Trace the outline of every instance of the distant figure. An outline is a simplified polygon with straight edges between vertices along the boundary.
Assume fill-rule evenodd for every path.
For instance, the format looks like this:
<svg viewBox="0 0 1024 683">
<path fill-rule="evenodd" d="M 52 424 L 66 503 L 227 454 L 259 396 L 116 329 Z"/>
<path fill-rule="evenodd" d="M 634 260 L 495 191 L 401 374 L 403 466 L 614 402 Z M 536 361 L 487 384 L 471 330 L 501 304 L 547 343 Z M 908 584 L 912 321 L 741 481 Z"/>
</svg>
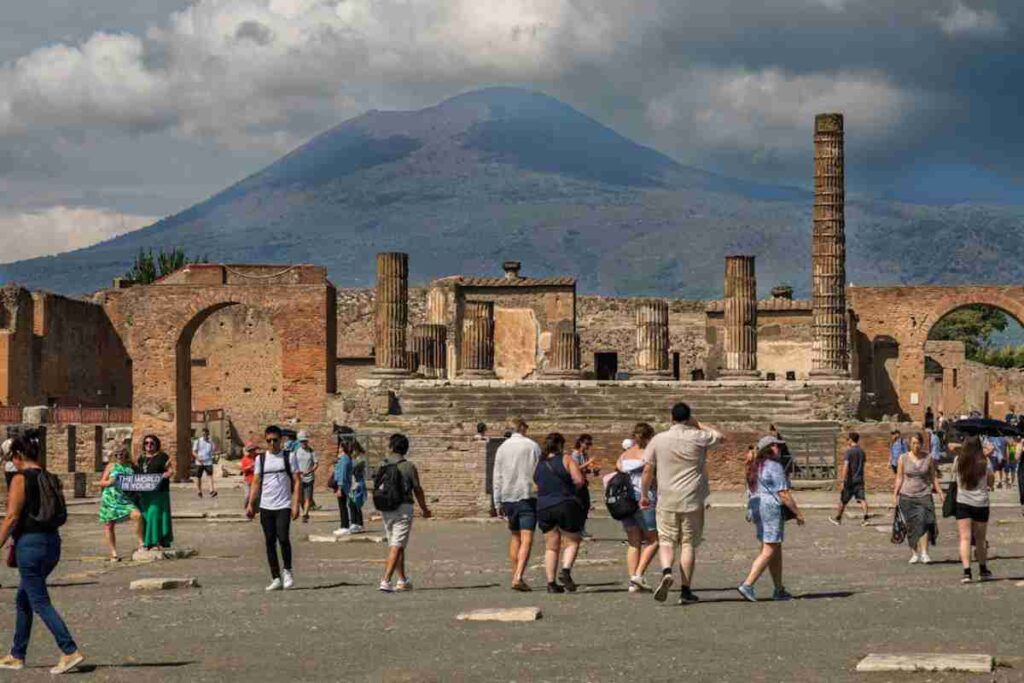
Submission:
<svg viewBox="0 0 1024 683">
<path fill-rule="evenodd" d="M 118 487 L 120 477 L 135 474 L 131 461 L 130 451 L 124 447 L 120 447 L 113 454 L 110 461 L 106 466 L 98 483 L 102 490 L 99 514 L 99 520 L 104 526 L 105 539 L 108 545 L 111 562 L 117 562 L 121 559 L 117 551 L 116 536 L 116 524 L 129 520 L 134 521 L 138 550 L 144 549 L 143 528 L 143 519 L 140 511 L 134 501 Z"/>
<path fill-rule="evenodd" d="M 576 440 L 570 457 L 576 462 L 584 476 L 585 484 L 578 492 L 579 501 L 584 515 L 584 527 L 580 534 L 584 537 L 590 536 L 586 530 L 586 523 L 592 506 L 589 485 L 589 475 L 597 476 L 601 472 L 589 454 L 593 444 L 593 440 L 591 434 L 581 434 Z"/>
<path fill-rule="evenodd" d="M 255 467 L 257 448 L 253 442 L 249 442 L 245 444 L 243 456 L 240 463 L 240 468 L 243 481 L 243 509 L 247 506 L 255 471 Z"/>
<path fill-rule="evenodd" d="M 998 479 L 995 488 L 1004 488 L 1006 476 L 1007 448 L 1007 441 L 1005 437 L 1000 436 L 982 437 L 983 446 L 987 455 L 988 455 L 991 466 Z"/>
<path fill-rule="evenodd" d="M 828 516 L 829 521 L 837 526 L 841 524 L 843 514 L 847 505 L 851 500 L 856 499 L 863 511 L 863 525 L 867 526 L 869 517 L 869 510 L 865 494 L 865 467 L 866 455 L 859 443 L 859 434 L 851 431 L 848 435 L 848 448 L 845 453 L 839 479 L 843 482 L 839 505 L 834 516 Z"/>
<path fill-rule="evenodd" d="M 934 430 L 926 430 L 926 434 L 928 441 L 926 445 L 929 453 L 933 460 L 937 462 L 942 458 L 942 444 L 938 433 Z"/>
<path fill-rule="evenodd" d="M 389 546 L 389 552 L 379 590 L 386 593 L 412 591 L 413 585 L 406 571 L 406 551 L 412 531 L 414 512 L 414 500 L 418 503 L 424 518 L 430 518 L 432 514 L 426 502 L 425 493 L 421 486 L 418 471 L 415 465 L 407 459 L 409 440 L 404 434 L 396 433 L 389 438 L 389 454 L 379 469 L 374 482 L 374 505 L 381 513 Z M 384 500 L 392 501 L 396 507 L 381 505 Z M 392 577 L 397 574 L 397 583 L 392 583 Z"/>
<path fill-rule="evenodd" d="M 924 426 L 926 430 L 932 430 L 934 427 L 934 415 L 931 407 L 929 405 L 926 409 L 924 419 Z"/>
<path fill-rule="evenodd" d="M 632 593 L 651 592 L 652 588 L 646 580 L 645 575 L 647 569 L 658 551 L 657 521 L 655 508 L 650 506 L 646 509 L 639 509 L 631 516 L 621 520 L 627 539 L 627 568 L 629 579 L 628 591 Z M 655 433 L 653 427 L 647 423 L 637 423 L 633 431 L 634 438 L 623 441 L 633 444 L 620 455 L 616 465 L 617 470 L 629 475 L 635 498 L 639 504 L 642 491 L 642 476 L 645 465 L 643 459 L 643 452 Z M 656 488 L 648 491 L 649 501 L 656 504 Z"/>
<path fill-rule="evenodd" d="M 941 433 L 945 433 L 946 426 L 948 421 L 944 414 L 943 410 L 940 410 L 936 419 L 936 429 Z"/>
<path fill-rule="evenodd" d="M 344 536 L 363 532 L 362 508 L 366 497 L 365 472 L 365 460 L 362 456 L 363 449 L 355 437 L 355 432 L 350 427 L 344 426 L 338 429 L 338 456 L 333 472 L 335 485 L 334 491 L 338 501 L 340 520 L 340 527 L 333 532 L 335 536 Z"/>
<path fill-rule="evenodd" d="M 305 431 L 300 431 L 297 437 L 298 447 L 294 450 L 294 454 L 301 480 L 300 496 L 300 502 L 303 523 L 308 523 L 310 511 L 318 509 L 314 499 L 315 476 L 319 466 L 319 457 L 310 444 L 309 434 Z"/>
<path fill-rule="evenodd" d="M 897 473 L 899 461 L 903 454 L 909 451 L 906 443 L 898 429 L 894 429 L 891 434 L 890 449 L 890 466 L 894 474 Z"/>
<path fill-rule="evenodd" d="M 6 439 L 0 446 L 0 459 L 3 463 L 6 489 L 9 491 L 11 482 L 14 476 L 17 472 L 17 468 L 11 460 L 11 446 L 14 439 Z"/>
<path fill-rule="evenodd" d="M 202 479 L 204 475 L 209 476 L 210 496 L 215 498 L 218 494 L 215 488 L 213 470 L 215 447 L 210 437 L 209 428 L 203 428 L 201 437 L 197 439 L 192 448 L 193 464 L 193 472 L 196 478 L 197 493 L 199 498 L 203 498 L 202 485 Z"/>
<path fill-rule="evenodd" d="M 524 420 L 519 420 L 514 434 L 500 445 L 495 455 L 492 496 L 500 517 L 506 520 L 510 534 L 508 554 L 512 569 L 511 589 L 516 591 L 525 592 L 532 590 L 524 578 L 528 566 L 537 520 L 537 508 L 536 487 L 532 479 L 541 455 L 540 445 L 527 437 L 528 425 Z"/>
<path fill-rule="evenodd" d="M 486 423 L 482 422 L 478 422 L 476 426 L 476 433 L 474 437 L 475 441 L 487 441 L 488 439 L 486 432 L 487 432 L 487 427 Z"/>
<path fill-rule="evenodd" d="M 955 514 L 959 533 L 959 553 L 963 570 L 962 583 L 972 583 L 971 548 L 973 538 L 977 560 L 979 564 L 979 577 L 981 581 L 991 580 L 992 575 L 987 565 L 987 527 L 990 515 L 990 491 L 996 478 L 985 447 L 977 436 L 970 436 L 965 439 L 953 464 L 957 485 Z"/>
</svg>

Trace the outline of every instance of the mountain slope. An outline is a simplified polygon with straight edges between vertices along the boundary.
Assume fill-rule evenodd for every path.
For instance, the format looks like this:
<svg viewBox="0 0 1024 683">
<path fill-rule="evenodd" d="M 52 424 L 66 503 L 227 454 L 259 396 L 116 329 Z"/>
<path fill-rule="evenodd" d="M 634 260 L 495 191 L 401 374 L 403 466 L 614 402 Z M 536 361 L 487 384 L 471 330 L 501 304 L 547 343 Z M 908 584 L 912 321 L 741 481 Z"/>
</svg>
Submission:
<svg viewBox="0 0 1024 683">
<path fill-rule="evenodd" d="M 427 109 L 410 112 L 368 112 L 319 135 L 270 166 L 205 201 L 142 230 L 73 253 L 0 266 L 0 278 L 75 294 L 101 288 L 126 269 L 140 248 L 180 247 L 218 262 L 310 262 L 326 265 L 338 286 L 365 286 L 374 282 L 374 253 L 383 250 L 408 250 L 415 282 L 456 273 L 493 275 L 502 259 L 522 259 L 526 275 L 576 274 L 584 292 L 710 297 L 720 294 L 724 254 L 739 251 L 757 254 L 762 294 L 778 282 L 791 282 L 802 295 L 809 287 L 811 196 L 806 191 L 727 178 L 686 166 L 626 138 L 559 101 L 538 93 L 508 88 L 493 88 L 464 94 Z M 1024 267 L 1004 256 L 1024 248 L 1024 219 L 1018 210 L 977 207 L 923 207 L 855 199 L 848 204 L 849 275 L 855 283 L 1020 281 Z"/>
</svg>

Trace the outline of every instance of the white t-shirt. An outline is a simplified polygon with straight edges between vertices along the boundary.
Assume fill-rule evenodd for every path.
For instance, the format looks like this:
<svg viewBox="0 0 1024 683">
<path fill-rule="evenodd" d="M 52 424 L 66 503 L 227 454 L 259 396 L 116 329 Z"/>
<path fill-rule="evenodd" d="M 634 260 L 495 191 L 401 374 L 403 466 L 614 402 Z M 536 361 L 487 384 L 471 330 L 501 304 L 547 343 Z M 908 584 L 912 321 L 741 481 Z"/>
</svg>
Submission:
<svg viewBox="0 0 1024 683">
<path fill-rule="evenodd" d="M 275 454 L 269 452 L 256 458 L 255 469 L 255 474 L 261 477 L 261 488 L 260 508 L 267 510 L 278 510 L 290 508 L 292 503 L 293 481 L 288 479 L 283 452 Z M 290 461 L 293 476 L 299 473 L 298 464 L 294 454 L 290 454 Z M 264 476 L 262 466 L 265 458 L 266 476 Z"/>
<path fill-rule="evenodd" d="M 201 465 L 212 465 L 213 461 L 214 447 L 213 442 L 201 436 L 196 442 L 192 452 L 196 455 L 197 463 Z"/>
<path fill-rule="evenodd" d="M 315 476 L 311 471 L 315 465 L 319 462 L 318 457 L 313 449 L 307 450 L 300 446 L 294 453 L 294 457 L 299 464 L 302 475 L 301 479 L 305 483 L 310 483 L 314 482 Z"/>
</svg>

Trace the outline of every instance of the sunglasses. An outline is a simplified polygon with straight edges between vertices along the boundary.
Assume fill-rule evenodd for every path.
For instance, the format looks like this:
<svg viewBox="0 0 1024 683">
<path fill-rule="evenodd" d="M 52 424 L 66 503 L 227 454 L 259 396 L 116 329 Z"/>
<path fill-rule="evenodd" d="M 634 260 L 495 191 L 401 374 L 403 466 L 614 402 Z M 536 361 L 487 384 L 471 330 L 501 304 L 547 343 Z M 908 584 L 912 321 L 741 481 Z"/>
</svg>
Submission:
<svg viewBox="0 0 1024 683">
<path fill-rule="evenodd" d="M 268 443 L 276 443 L 280 442 L 280 438 L 274 437 L 270 437 L 272 438 L 267 438 L 266 441 Z"/>
</svg>

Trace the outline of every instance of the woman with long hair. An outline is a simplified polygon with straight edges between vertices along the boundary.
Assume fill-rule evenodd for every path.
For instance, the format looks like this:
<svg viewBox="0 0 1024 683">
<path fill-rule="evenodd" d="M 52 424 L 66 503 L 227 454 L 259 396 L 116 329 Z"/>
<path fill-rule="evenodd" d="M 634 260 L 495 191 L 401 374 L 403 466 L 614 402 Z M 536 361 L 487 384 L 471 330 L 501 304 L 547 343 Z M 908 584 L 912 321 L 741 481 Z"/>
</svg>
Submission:
<svg viewBox="0 0 1024 683">
<path fill-rule="evenodd" d="M 586 524 L 592 505 L 589 487 L 589 475 L 597 476 L 601 472 L 590 455 L 590 450 L 593 445 L 593 439 L 591 435 L 585 433 L 578 436 L 574 444 L 574 448 L 570 456 L 580 469 L 584 477 L 585 485 L 577 491 L 577 498 L 583 511 L 584 519 L 581 535 L 589 538 L 589 534 L 586 530 Z"/>
<path fill-rule="evenodd" d="M 40 462 L 39 432 L 30 432 L 13 440 L 10 447 L 13 462 L 17 469 L 8 493 L 6 515 L 0 529 L 0 548 L 11 538 L 14 545 L 13 554 L 20 577 L 15 603 L 16 607 L 15 627 L 12 647 L 8 655 L 0 659 L 0 669 L 19 670 L 24 669 L 34 616 L 38 616 L 50 631 L 62 653 L 57 665 L 50 670 L 50 674 L 63 674 L 75 669 L 84 659 L 61 616 L 51 602 L 45 581 L 59 563 L 61 554 L 61 539 L 58 529 L 62 521 L 51 519 L 40 519 L 41 506 L 44 496 L 41 480 L 54 476 L 47 473 Z"/>
<path fill-rule="evenodd" d="M 927 552 L 929 544 L 935 544 L 938 532 L 933 493 L 938 494 L 941 504 L 943 494 L 939 484 L 940 476 L 936 462 L 925 448 L 924 435 L 919 433 L 912 435 L 909 452 L 901 454 L 897 462 L 896 477 L 894 488 L 894 503 L 902 514 L 907 526 L 907 541 L 912 551 L 911 564 L 921 563 L 928 564 L 931 560 Z"/>
<path fill-rule="evenodd" d="M 157 436 L 150 434 L 143 437 L 142 450 L 136 466 L 138 472 L 142 474 L 162 474 L 162 479 L 159 485 L 154 491 L 140 493 L 140 505 L 145 522 L 144 527 L 143 543 L 147 549 L 171 547 L 173 541 L 173 533 L 171 511 L 170 481 L 175 471 L 175 463 L 161 448 L 161 442 Z"/>
<path fill-rule="evenodd" d="M 621 520 L 627 539 L 627 567 L 629 578 L 629 593 L 650 592 L 653 588 L 646 582 L 645 573 L 658 550 L 658 541 L 655 509 L 656 493 L 653 487 L 649 494 L 650 506 L 646 509 L 638 509 L 634 515 Z M 640 498 L 642 474 L 644 467 L 643 454 L 646 447 L 655 433 L 653 427 L 647 423 L 637 423 L 632 432 L 632 445 L 620 455 L 616 465 L 617 470 L 629 475 L 637 502 Z"/>
<path fill-rule="evenodd" d="M 749 516 L 756 526 L 758 540 L 762 543 L 761 552 L 755 559 L 747 577 L 737 590 L 747 601 L 757 602 L 754 586 L 766 568 L 770 572 L 774 586 L 773 599 L 781 601 L 793 599 L 783 584 L 783 554 L 782 549 L 785 522 L 784 507 L 791 511 L 799 525 L 804 525 L 804 517 L 791 493 L 788 478 L 780 461 L 783 442 L 775 436 L 765 436 L 758 442 L 755 457 L 747 464 L 746 475 L 748 489 L 751 495 L 748 501 Z"/>
<path fill-rule="evenodd" d="M 142 514 L 133 499 L 119 488 L 118 481 L 121 476 L 134 475 L 129 448 L 119 447 L 113 453 L 101 476 L 99 483 L 102 490 L 99 513 L 99 521 L 104 524 L 105 539 L 108 545 L 111 562 L 117 562 L 121 559 L 117 551 L 116 524 L 130 520 L 134 523 L 138 549 L 144 549 Z"/>
<path fill-rule="evenodd" d="M 340 536 L 363 532 L 362 508 L 366 497 L 365 474 L 365 458 L 360 457 L 365 452 L 355 437 L 355 432 L 349 427 L 339 427 L 338 432 L 338 455 L 333 471 L 335 486 L 334 491 L 338 501 L 340 526 L 333 534 Z M 357 477 L 357 464 L 361 464 Z"/>
<path fill-rule="evenodd" d="M 971 545 L 973 537 L 979 569 L 979 578 L 983 581 L 991 580 L 992 574 L 987 567 L 987 529 L 990 513 L 990 492 L 996 476 L 979 436 L 968 436 L 964 441 L 953 463 L 957 486 L 955 513 L 959 534 L 959 552 L 963 570 L 962 583 L 972 583 L 971 556 Z"/>
<path fill-rule="evenodd" d="M 586 485 L 583 473 L 572 457 L 565 453 L 565 439 L 561 434 L 554 432 L 547 435 L 542 451 L 542 455 L 534 474 L 534 481 L 537 486 L 537 522 L 545 536 L 545 568 L 547 579 L 547 592 L 554 593 L 574 592 L 578 587 L 572 578 L 571 572 L 579 548 L 585 515 L 579 502 L 578 491 Z M 561 571 L 557 567 L 561 555 Z"/>
</svg>

